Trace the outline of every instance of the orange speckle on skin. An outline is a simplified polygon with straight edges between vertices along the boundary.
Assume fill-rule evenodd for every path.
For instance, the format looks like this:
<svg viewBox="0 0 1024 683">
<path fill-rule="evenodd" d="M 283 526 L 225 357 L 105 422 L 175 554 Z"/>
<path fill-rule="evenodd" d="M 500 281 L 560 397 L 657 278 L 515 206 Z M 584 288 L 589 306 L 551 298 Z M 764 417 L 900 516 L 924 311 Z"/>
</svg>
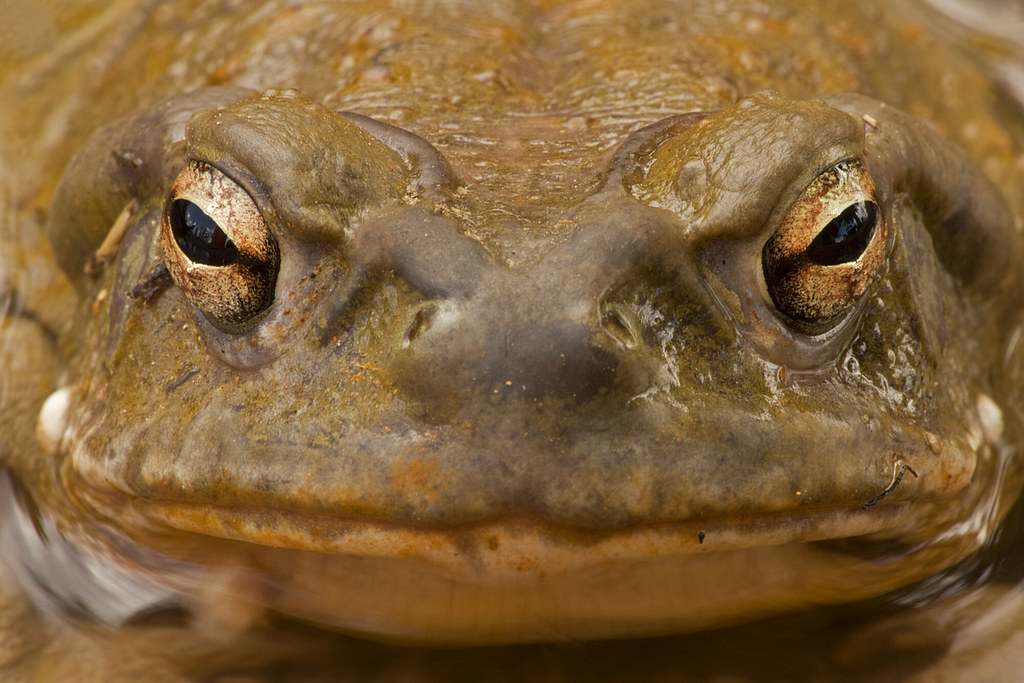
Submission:
<svg viewBox="0 0 1024 683">
<path fill-rule="evenodd" d="M 391 475 L 394 489 L 408 496 L 413 496 L 417 498 L 425 498 L 429 501 L 435 500 L 441 488 L 440 484 L 442 479 L 440 468 L 437 464 L 419 457 L 398 460 L 393 465 Z"/>
<path fill-rule="evenodd" d="M 901 32 L 903 35 L 909 42 L 916 43 L 920 42 L 925 36 L 931 33 L 925 29 L 923 25 L 916 23 L 908 23 L 901 27 Z"/>
<path fill-rule="evenodd" d="M 858 56 L 865 57 L 871 53 L 872 47 L 871 43 L 862 35 L 846 32 L 837 32 L 835 39 L 845 48 L 852 53 Z"/>
<path fill-rule="evenodd" d="M 244 61 L 237 56 L 232 56 L 223 62 L 209 75 L 208 85 L 220 85 L 228 83 L 237 78 L 246 71 Z"/>
</svg>

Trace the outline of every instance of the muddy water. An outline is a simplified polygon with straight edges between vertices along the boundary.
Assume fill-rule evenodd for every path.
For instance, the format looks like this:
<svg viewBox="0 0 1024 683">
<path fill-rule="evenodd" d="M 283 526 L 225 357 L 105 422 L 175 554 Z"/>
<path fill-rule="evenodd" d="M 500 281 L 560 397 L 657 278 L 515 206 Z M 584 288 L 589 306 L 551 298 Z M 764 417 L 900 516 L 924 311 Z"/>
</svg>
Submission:
<svg viewBox="0 0 1024 683">
<path fill-rule="evenodd" d="M 18 587 L 11 547 L 30 553 L 32 548 L 4 542 L 0 576 L 0 680 L 177 680 L 505 681 L 648 680 L 652 681 L 867 680 L 1018 680 L 1024 664 L 1024 506 L 1018 503 L 983 550 L 950 570 L 897 593 L 851 607 L 834 607 L 701 634 L 650 639 L 443 650 L 390 646 L 332 634 L 299 624 L 274 622 L 264 631 L 230 633 L 231 617 L 216 620 L 215 628 L 193 623 L 172 604 L 134 616 L 117 629 L 95 624 L 84 614 L 38 614 Z M 931 4 L 945 15 L 932 17 L 934 29 L 962 43 L 1007 86 L 1008 107 L 1024 105 L 1024 11 L 1014 2 L 959 3 L 936 0 Z M 21 7 L 0 33 L 0 77 L 9 77 L 30 68 L 60 69 L 60 58 L 69 44 L 111 29 L 105 4 L 85 2 Z M 55 535 L 5 487 L 5 519 L 21 519 L 23 537 Z M 137 597 L 131 583 L 119 584 L 115 574 L 109 586 L 113 611 L 118 600 L 146 602 L 151 596 Z M 37 281 L 34 273 L 5 271 L 2 278 L 38 290 L 60 285 Z M 17 199 L 17 185 L 7 176 L 0 191 L 0 209 Z M 53 133 L 40 137 L 43 145 L 59 146 L 59 117 L 53 117 Z M 37 247 L 32 236 L 6 233 L 30 251 Z M 17 380 L 7 377 L 1 386 L 12 392 Z M 23 127 L 27 122 L 4 122 L 4 126 Z M 225 604 L 225 613 L 245 607 Z M 17 231 L 8 221 L 3 230 Z"/>
</svg>

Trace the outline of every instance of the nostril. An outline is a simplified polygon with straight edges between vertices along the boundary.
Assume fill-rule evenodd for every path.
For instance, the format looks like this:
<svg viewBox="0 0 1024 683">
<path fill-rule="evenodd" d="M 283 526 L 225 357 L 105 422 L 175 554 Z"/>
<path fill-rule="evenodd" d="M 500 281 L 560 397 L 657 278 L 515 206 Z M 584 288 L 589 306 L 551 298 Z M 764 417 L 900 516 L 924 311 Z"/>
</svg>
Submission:
<svg viewBox="0 0 1024 683">
<path fill-rule="evenodd" d="M 633 349 L 637 345 L 639 337 L 638 328 L 633 316 L 622 304 L 614 303 L 607 303 L 602 306 L 601 313 L 601 328 L 617 342 L 626 349 Z"/>
<path fill-rule="evenodd" d="M 405 335 L 405 345 L 407 346 L 412 343 L 430 328 L 433 322 L 438 309 L 434 306 L 428 306 L 419 310 L 416 314 Z"/>
</svg>

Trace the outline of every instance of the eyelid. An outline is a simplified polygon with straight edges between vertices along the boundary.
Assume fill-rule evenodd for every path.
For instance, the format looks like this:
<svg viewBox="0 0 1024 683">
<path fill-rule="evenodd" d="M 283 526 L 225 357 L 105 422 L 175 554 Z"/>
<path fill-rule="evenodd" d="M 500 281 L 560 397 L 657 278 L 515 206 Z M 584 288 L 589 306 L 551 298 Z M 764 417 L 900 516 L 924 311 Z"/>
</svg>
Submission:
<svg viewBox="0 0 1024 683">
<path fill-rule="evenodd" d="M 799 327 L 809 331 L 817 331 L 850 310 L 859 300 L 878 272 L 884 259 L 887 240 L 887 227 L 881 210 L 877 203 L 873 180 L 862 162 L 854 159 L 838 163 L 817 176 L 788 209 L 779 226 L 764 245 L 762 252 L 762 268 L 766 289 L 777 310 Z M 813 258 L 814 246 L 820 243 L 822 233 L 858 204 L 875 207 L 859 215 L 865 220 L 874 220 L 870 234 L 852 237 L 863 242 L 863 248 L 857 249 L 860 244 L 847 245 L 852 257 L 818 262 Z"/>
</svg>

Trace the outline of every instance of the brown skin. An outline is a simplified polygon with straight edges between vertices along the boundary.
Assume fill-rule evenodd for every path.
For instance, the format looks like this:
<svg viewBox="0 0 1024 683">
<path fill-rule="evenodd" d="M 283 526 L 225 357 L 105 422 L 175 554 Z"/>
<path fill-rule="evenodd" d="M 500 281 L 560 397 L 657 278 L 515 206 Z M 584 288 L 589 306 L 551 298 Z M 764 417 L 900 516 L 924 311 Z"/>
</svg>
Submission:
<svg viewBox="0 0 1024 683">
<path fill-rule="evenodd" d="M 121 87 L 95 87 L 82 120 L 139 106 L 85 140 L 57 185 L 46 221 L 54 256 L 74 292 L 29 248 L 23 258 L 57 284 L 20 288 L 4 334 L 55 339 L 54 349 L 11 342 L 2 347 L 4 367 L 63 367 L 60 379 L 31 372 L 4 400 L 3 460 L 25 492 L 75 547 L 104 546 L 134 575 L 185 597 L 194 611 L 214 613 L 200 587 L 219 579 L 238 600 L 371 637 L 448 644 L 641 635 L 701 629 L 818 603 L 868 598 L 939 571 L 974 551 L 987 534 L 939 534 L 980 518 L 990 533 L 1021 486 L 1019 468 L 999 463 L 1023 438 L 1017 412 L 1024 359 L 1010 340 L 1020 324 L 1019 207 L 1002 199 L 1022 186 L 1012 163 L 1019 123 L 997 121 L 992 86 L 907 22 L 863 8 L 828 22 L 783 4 L 772 15 L 713 16 L 702 6 L 511 7 L 431 8 L 428 20 L 385 13 L 372 4 L 278 10 L 249 26 L 245 17 L 194 17 L 188 32 L 162 30 L 183 16 L 166 6 L 146 16 L 106 75 Z M 202 202 L 209 177 L 254 205 L 261 220 L 257 267 L 274 273 L 239 305 L 220 303 L 248 285 L 247 265 L 223 282 L 217 269 L 193 276 L 174 234 L 174 199 Z M 764 263 L 767 243 L 793 220 L 803 246 L 850 203 L 818 178 L 851 161 L 878 213 L 869 246 L 833 276 L 805 269 L 784 285 Z M 42 197 L 51 194 L 48 175 L 70 153 L 58 145 L 24 171 Z M 45 396 L 63 386 L 69 401 L 36 442 L 32 427 Z M 967 154 L 924 121 L 881 103 L 882 99 L 936 121 L 955 138 L 971 123 Z M 937 83 L 960 87 L 958 98 L 936 96 Z M 124 237 L 107 237 L 121 214 L 127 222 Z M 242 246 L 247 240 L 226 218 L 222 227 Z"/>
</svg>

